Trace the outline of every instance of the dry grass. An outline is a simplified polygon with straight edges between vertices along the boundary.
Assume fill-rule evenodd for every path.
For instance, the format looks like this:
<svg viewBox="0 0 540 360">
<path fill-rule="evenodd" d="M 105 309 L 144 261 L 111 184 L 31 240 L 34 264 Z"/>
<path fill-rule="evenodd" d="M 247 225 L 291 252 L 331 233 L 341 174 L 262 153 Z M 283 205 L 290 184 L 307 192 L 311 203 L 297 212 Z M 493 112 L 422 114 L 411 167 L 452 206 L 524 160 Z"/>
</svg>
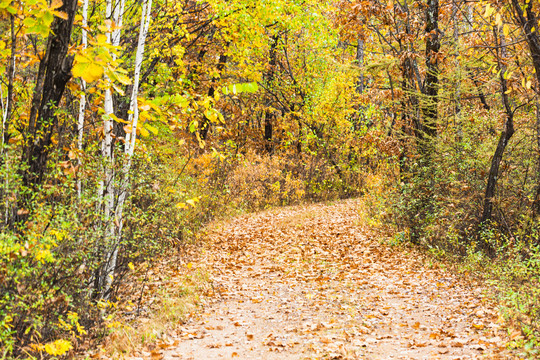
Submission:
<svg viewBox="0 0 540 360">
<path fill-rule="evenodd" d="M 205 295 L 212 291 L 211 285 L 208 273 L 204 266 L 189 262 L 182 261 L 177 258 L 169 258 L 161 261 L 147 272 L 136 269 L 132 280 L 134 286 L 145 284 L 144 296 L 139 304 L 139 299 L 126 299 L 119 302 L 115 311 L 107 321 L 108 332 L 98 349 L 85 355 L 111 359 L 121 359 L 140 355 L 146 352 L 150 352 L 161 343 L 167 342 L 171 334 L 185 321 L 188 316 L 199 309 L 204 303 Z"/>
</svg>

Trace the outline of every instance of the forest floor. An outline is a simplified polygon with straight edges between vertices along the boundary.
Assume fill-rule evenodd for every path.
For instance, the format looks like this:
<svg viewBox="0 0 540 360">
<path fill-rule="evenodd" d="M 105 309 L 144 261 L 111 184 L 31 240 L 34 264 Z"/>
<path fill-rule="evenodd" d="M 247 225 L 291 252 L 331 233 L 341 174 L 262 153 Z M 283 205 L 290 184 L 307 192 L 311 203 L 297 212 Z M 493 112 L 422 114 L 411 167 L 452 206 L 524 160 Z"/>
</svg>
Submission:
<svg viewBox="0 0 540 360">
<path fill-rule="evenodd" d="M 496 306 L 487 299 L 485 287 L 410 248 L 388 246 L 365 231 L 358 210 L 358 200 L 349 200 L 332 204 L 319 204 L 282 208 L 243 216 L 210 226 L 204 248 L 191 266 L 208 268 L 212 277 L 212 296 L 206 306 L 191 316 L 151 353 L 141 353 L 136 357 L 160 359 L 392 359 L 504 359 L 513 358 L 505 348 L 507 342 Z"/>
</svg>

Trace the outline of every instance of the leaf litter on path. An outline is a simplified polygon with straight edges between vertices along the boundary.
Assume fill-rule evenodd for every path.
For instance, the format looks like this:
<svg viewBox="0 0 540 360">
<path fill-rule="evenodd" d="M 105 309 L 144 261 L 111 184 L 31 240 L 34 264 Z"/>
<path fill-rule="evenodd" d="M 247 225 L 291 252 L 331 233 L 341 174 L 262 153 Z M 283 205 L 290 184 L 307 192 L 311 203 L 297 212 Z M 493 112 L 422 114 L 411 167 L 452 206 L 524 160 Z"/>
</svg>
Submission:
<svg viewBox="0 0 540 360">
<path fill-rule="evenodd" d="M 191 317 L 177 332 L 173 345 L 160 350 L 158 358 L 169 359 L 410 359 L 501 359 L 512 358 L 506 350 L 504 333 L 499 327 L 497 310 L 482 295 L 483 289 L 450 272 L 424 266 L 420 253 L 387 247 L 364 233 L 358 213 L 358 200 L 349 200 L 329 205 L 318 204 L 285 208 L 242 216 L 228 222 L 213 225 L 209 230 L 207 248 L 202 252 L 200 261 L 212 269 L 215 301 L 201 312 Z"/>
</svg>

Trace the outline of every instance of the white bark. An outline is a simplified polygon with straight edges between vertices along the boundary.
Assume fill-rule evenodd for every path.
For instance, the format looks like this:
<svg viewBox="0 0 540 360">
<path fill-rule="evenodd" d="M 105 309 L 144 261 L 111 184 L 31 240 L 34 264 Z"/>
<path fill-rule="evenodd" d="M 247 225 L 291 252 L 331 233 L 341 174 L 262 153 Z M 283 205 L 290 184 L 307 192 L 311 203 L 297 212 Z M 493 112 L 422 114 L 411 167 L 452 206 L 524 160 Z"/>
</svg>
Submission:
<svg viewBox="0 0 540 360">
<path fill-rule="evenodd" d="M 146 4 L 143 4 L 139 36 L 135 61 L 135 66 L 133 84 L 130 105 L 130 111 L 128 117 L 128 121 L 131 125 L 132 132 L 126 135 L 126 141 L 125 152 L 129 160 L 130 161 L 134 151 L 136 136 L 136 130 L 138 122 L 138 103 L 137 99 L 139 90 L 139 86 L 140 76 L 144 54 L 145 43 L 149 27 L 151 15 L 152 0 L 146 0 Z"/>
<path fill-rule="evenodd" d="M 133 84 L 128 119 L 131 126 L 131 132 L 126 134 L 125 147 L 126 162 L 123 168 L 123 179 L 117 206 L 116 211 L 117 221 L 119 225 L 119 234 L 120 236 L 123 224 L 123 208 L 127 194 L 127 189 L 129 185 L 129 175 L 136 142 L 136 131 L 138 123 L 138 98 L 140 76 L 144 54 L 145 43 L 148 32 L 151 16 L 152 0 L 148 0 L 143 4 L 138 42 L 136 54 Z"/>
<path fill-rule="evenodd" d="M 86 83 L 84 79 L 81 80 L 82 89 L 82 93 L 80 97 L 79 111 L 78 120 L 78 150 L 81 152 L 83 148 L 84 124 L 84 121 L 86 105 L 86 98 L 85 94 L 86 88 Z M 87 29 L 88 6 L 89 0 L 84 0 L 83 4 L 82 15 L 82 45 L 83 49 L 87 49 Z M 82 188 L 82 184 L 80 178 L 77 181 L 77 191 L 79 199 L 81 198 Z M 79 153 L 78 161 L 78 165 L 81 166 L 80 154 Z"/>
<path fill-rule="evenodd" d="M 112 275 L 116 267 L 120 238 L 122 234 L 123 222 L 123 208 L 127 195 L 127 191 L 129 184 L 129 173 L 131 166 L 131 162 L 135 147 L 136 139 L 136 132 L 138 121 L 138 98 L 140 76 L 144 54 L 145 43 L 150 23 L 151 15 L 152 0 L 146 0 L 143 4 L 142 8 L 139 34 L 135 60 L 134 76 L 129 110 L 128 121 L 131 126 L 131 132 L 126 134 L 125 145 L 125 162 L 122 168 L 122 177 L 119 192 L 119 196 L 114 213 L 115 221 L 110 224 L 117 224 L 118 227 L 116 232 L 117 240 L 108 253 L 104 274 L 104 279 L 103 294 L 107 294 L 112 286 L 113 279 Z M 121 41 L 119 32 L 116 38 L 113 32 L 113 43 Z M 124 0 L 122 0 L 120 7 L 123 13 Z M 113 230 L 110 235 L 115 235 Z"/>
<path fill-rule="evenodd" d="M 112 136 L 113 122 L 110 116 L 114 114 L 113 94 L 110 85 L 105 91 L 104 98 L 103 139 L 101 148 L 104 165 L 104 179 L 99 183 L 98 195 L 103 201 L 104 245 L 106 249 L 106 253 L 104 257 L 105 262 L 100 275 L 100 287 L 101 296 L 104 300 L 108 299 L 110 289 L 112 284 L 114 271 L 116 267 L 116 263 L 118 248 L 117 244 L 113 242 L 114 236 L 115 225 L 112 219 L 112 211 L 114 207 L 114 174 L 113 169 L 114 157 Z M 117 27 L 121 25 L 123 16 L 123 8 L 124 0 L 120 0 L 120 3 L 116 0 L 113 5 L 113 0 L 107 0 L 106 7 L 106 19 L 112 20 Z M 115 29 L 107 33 L 107 41 L 111 44 L 117 46 L 120 42 L 120 29 Z M 113 53 L 113 60 L 117 56 Z M 107 76 L 106 80 L 111 81 Z"/>
<path fill-rule="evenodd" d="M 7 104 L 9 100 L 7 94 L 6 95 L 4 100 L 4 95 L 2 86 L 0 84 L 0 104 L 2 115 L 2 131 L 1 135 L 2 149 L 3 152 L 4 144 L 4 135 L 7 118 L 8 114 L 7 113 L 7 108 L 8 110 Z"/>
<path fill-rule="evenodd" d="M 116 27 L 112 32 L 112 45 L 114 46 L 118 46 L 120 45 L 121 35 L 121 28 L 123 24 L 123 16 L 125 8 L 125 0 L 120 0 L 120 2 L 116 2 L 114 8 L 113 20 L 115 23 Z"/>
<path fill-rule="evenodd" d="M 8 110 L 7 102 L 9 102 L 9 96 L 6 95 L 6 99 L 4 101 L 4 96 L 2 87 L 0 84 L 0 98 L 2 109 L 2 129 L 1 138 L 2 144 L 1 149 L 2 157 L 4 157 L 4 163 L 6 167 L 6 175 L 4 179 L 4 193 L 7 194 L 9 187 L 9 176 L 6 176 L 10 173 L 9 165 L 9 161 L 5 147 L 6 144 L 4 143 L 5 127 L 7 122 Z M 9 202 L 6 198 L 4 205 L 5 209 L 4 218 L 5 224 L 7 225 L 9 217 Z"/>
</svg>

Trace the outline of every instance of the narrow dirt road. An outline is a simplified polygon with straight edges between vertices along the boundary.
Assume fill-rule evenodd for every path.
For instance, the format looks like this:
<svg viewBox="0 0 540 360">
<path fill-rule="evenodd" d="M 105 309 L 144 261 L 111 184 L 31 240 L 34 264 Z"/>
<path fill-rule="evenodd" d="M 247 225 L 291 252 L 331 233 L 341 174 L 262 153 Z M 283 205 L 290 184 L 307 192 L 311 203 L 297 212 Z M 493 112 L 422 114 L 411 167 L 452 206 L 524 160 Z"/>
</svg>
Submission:
<svg viewBox="0 0 540 360">
<path fill-rule="evenodd" d="M 180 330 L 175 345 L 162 353 L 165 359 L 439 359 L 511 358 L 504 351 L 505 339 L 497 324 L 498 314 L 482 297 L 482 289 L 469 284 L 454 274 L 426 264 L 420 255 L 381 245 L 377 239 L 371 239 L 362 232 L 356 201 L 352 200 L 331 205 L 313 205 L 280 209 L 241 217 L 211 229 L 205 261 L 212 267 L 216 300 L 200 314 L 192 318 Z"/>
</svg>

